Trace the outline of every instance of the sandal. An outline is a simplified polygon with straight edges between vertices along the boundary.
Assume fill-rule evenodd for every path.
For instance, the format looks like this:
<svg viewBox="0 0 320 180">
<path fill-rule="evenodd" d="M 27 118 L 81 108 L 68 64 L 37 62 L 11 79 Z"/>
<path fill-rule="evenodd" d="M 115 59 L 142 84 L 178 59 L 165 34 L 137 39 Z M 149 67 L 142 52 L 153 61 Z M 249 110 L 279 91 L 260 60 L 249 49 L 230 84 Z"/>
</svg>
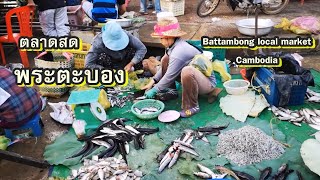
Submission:
<svg viewBox="0 0 320 180">
<path fill-rule="evenodd" d="M 200 108 L 199 107 L 196 107 L 192 108 L 185 110 L 180 111 L 180 116 L 184 118 L 193 116 L 195 114 L 199 112 L 200 112 Z"/>
<path fill-rule="evenodd" d="M 148 15 L 148 12 L 139 12 L 141 16 L 142 15 Z"/>
</svg>

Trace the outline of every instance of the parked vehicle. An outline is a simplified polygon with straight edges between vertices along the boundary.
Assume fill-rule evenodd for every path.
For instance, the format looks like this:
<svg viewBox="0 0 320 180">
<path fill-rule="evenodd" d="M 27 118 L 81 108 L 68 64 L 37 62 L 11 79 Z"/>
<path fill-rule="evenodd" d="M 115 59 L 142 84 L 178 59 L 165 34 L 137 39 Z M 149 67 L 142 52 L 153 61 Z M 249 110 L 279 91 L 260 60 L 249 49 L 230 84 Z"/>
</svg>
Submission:
<svg viewBox="0 0 320 180">
<path fill-rule="evenodd" d="M 266 14 L 277 14 L 281 12 L 286 7 L 289 2 L 289 0 L 262 0 L 261 7 L 261 11 L 265 13 Z M 201 0 L 198 5 L 197 10 L 197 15 L 201 17 L 205 17 L 211 14 L 218 6 L 220 2 L 220 0 Z M 237 8 L 239 8 L 247 11 L 252 9 L 256 7 L 254 3 L 257 0 L 224 0 L 228 3 L 227 4 L 233 11 Z"/>
</svg>

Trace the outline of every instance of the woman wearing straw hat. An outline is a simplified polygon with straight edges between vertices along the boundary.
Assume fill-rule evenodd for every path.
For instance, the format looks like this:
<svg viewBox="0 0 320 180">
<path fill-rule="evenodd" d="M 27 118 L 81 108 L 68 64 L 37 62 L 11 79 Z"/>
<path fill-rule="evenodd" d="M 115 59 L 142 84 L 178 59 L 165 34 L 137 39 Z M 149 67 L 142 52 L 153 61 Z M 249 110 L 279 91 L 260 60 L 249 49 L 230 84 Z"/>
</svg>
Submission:
<svg viewBox="0 0 320 180">
<path fill-rule="evenodd" d="M 146 89 L 145 96 L 148 98 L 154 98 L 157 93 L 164 91 L 168 88 L 175 85 L 175 80 L 179 80 L 179 76 L 181 77 L 182 89 L 182 106 L 181 117 L 189 117 L 199 112 L 200 110 L 198 102 L 198 94 L 207 94 L 212 93 L 216 85 L 216 81 L 213 73 L 210 77 L 207 77 L 194 67 L 188 65 L 194 57 L 195 55 L 202 54 L 202 50 L 195 47 L 180 38 L 182 36 L 186 34 L 180 28 L 177 18 L 170 16 L 158 19 L 158 23 L 154 27 L 154 32 L 150 35 L 155 38 L 160 38 L 161 44 L 166 48 L 166 52 L 161 61 L 161 70 L 158 71 L 151 82 L 142 89 Z"/>
<path fill-rule="evenodd" d="M 85 59 L 85 68 L 96 68 L 123 69 L 123 68 L 127 71 L 131 71 L 134 65 L 142 61 L 147 51 L 146 47 L 140 40 L 121 28 L 121 27 L 117 22 L 110 21 L 103 26 L 101 33 L 97 35 L 94 39 L 91 47 Z"/>
</svg>

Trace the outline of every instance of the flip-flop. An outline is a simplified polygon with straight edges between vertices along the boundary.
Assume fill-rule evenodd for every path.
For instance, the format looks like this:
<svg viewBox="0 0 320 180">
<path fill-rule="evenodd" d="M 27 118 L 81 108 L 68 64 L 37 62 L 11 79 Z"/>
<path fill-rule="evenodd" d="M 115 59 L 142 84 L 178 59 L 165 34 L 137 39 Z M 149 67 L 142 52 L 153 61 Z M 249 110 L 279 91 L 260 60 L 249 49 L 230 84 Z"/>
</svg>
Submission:
<svg viewBox="0 0 320 180">
<path fill-rule="evenodd" d="M 148 15 L 148 13 L 146 12 L 140 12 L 139 11 L 140 15 Z"/>
<path fill-rule="evenodd" d="M 186 117 L 190 117 L 199 112 L 200 112 L 200 108 L 199 107 L 195 107 L 193 108 L 192 108 L 180 111 L 180 116 L 184 118 Z"/>
</svg>

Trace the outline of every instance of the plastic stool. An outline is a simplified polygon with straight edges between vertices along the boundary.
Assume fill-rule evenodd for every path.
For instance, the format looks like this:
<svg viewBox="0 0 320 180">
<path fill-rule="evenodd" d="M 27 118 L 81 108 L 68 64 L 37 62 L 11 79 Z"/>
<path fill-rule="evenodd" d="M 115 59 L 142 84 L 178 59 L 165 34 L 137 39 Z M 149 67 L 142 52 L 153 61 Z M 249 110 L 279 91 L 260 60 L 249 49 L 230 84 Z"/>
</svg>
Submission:
<svg viewBox="0 0 320 180">
<path fill-rule="evenodd" d="M 12 133 L 13 130 L 22 130 L 31 129 L 34 137 L 38 137 L 42 135 L 42 129 L 40 123 L 40 114 L 37 114 L 37 115 L 33 117 L 31 121 L 28 122 L 22 126 L 18 128 L 8 129 L 4 129 L 5 131 L 5 135 L 6 137 L 11 139 L 12 141 L 14 138 L 14 137 Z"/>
</svg>

